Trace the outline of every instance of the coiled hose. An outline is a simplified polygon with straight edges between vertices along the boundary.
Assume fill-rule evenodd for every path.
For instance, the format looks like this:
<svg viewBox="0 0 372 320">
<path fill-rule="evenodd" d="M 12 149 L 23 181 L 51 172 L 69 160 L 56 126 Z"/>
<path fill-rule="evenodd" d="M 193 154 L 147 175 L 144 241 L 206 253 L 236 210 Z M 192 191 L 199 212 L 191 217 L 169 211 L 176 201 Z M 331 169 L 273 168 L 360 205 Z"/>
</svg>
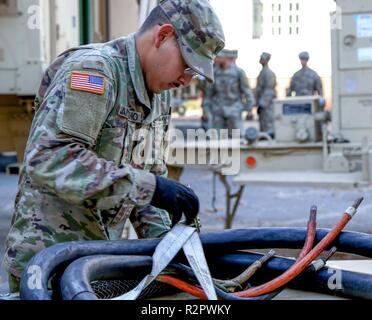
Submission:
<svg viewBox="0 0 372 320">
<path fill-rule="evenodd" d="M 125 269 L 118 270 L 113 264 L 105 272 L 103 278 L 115 278 L 118 272 L 129 276 L 135 273 L 137 277 L 148 272 L 150 259 L 160 239 L 147 240 L 87 241 L 77 241 L 58 244 L 45 249 L 34 256 L 27 265 L 21 278 L 21 286 L 20 291 L 21 299 L 30 300 L 52 300 L 52 292 L 48 292 L 48 282 L 54 275 L 60 275 L 64 281 L 61 287 L 66 298 L 72 299 L 81 298 L 94 299 L 88 283 L 93 279 L 102 278 L 101 271 L 99 277 L 95 271 L 86 267 L 82 271 L 83 276 L 74 276 L 74 272 L 65 276 L 64 272 L 77 259 L 89 256 L 106 255 L 114 255 L 119 260 L 128 262 Z M 199 235 L 213 276 L 224 277 L 234 276 L 261 256 L 249 253 L 237 253 L 238 250 L 277 248 L 299 249 L 303 246 L 307 233 L 306 228 L 251 228 L 209 233 Z M 367 234 L 352 232 L 343 232 L 331 243 L 341 252 L 372 258 L 372 236 Z M 342 285 L 344 289 L 333 292 L 338 295 L 357 298 L 372 299 L 372 276 L 342 271 Z M 314 289 L 330 292 L 326 287 L 328 278 L 332 275 L 324 269 L 317 273 L 298 277 L 294 283 L 303 290 Z M 292 266 L 295 260 L 280 258 L 273 258 L 263 269 L 259 274 L 273 274 L 278 275 Z M 316 233 L 315 244 L 320 242 L 329 233 L 329 229 L 318 229 Z M 33 281 L 35 276 L 34 270 L 40 270 L 40 286 L 30 287 L 29 283 Z M 88 264 L 88 266 L 98 269 L 98 265 Z M 174 260 L 182 261 L 182 254 Z M 226 273 L 226 271 L 236 272 L 232 275 Z M 72 289 L 67 287 L 67 283 L 72 284 Z M 127 258 L 123 256 L 143 256 Z"/>
</svg>

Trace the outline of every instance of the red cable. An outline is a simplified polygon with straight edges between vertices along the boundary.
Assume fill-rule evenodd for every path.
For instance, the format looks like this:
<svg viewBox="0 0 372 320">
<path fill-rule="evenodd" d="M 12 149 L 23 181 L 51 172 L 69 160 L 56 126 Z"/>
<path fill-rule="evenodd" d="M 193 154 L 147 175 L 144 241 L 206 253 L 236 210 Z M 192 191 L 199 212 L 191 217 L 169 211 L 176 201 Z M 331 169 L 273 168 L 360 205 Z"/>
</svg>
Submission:
<svg viewBox="0 0 372 320">
<path fill-rule="evenodd" d="M 238 292 L 232 294 L 241 297 L 254 297 L 266 294 L 273 291 L 277 288 L 281 287 L 290 281 L 297 276 L 317 257 L 331 244 L 350 220 L 352 216 L 348 213 L 344 213 L 344 214 L 340 221 L 336 225 L 318 244 L 315 248 L 310 251 L 307 255 L 285 272 L 281 275 L 275 279 L 257 287 L 251 288 L 247 290 Z"/>
<path fill-rule="evenodd" d="M 171 285 L 177 288 L 198 298 L 202 300 L 208 300 L 208 299 L 203 290 L 196 286 L 190 284 L 182 280 L 173 277 L 168 275 L 159 275 L 156 279 L 157 281 Z"/>
</svg>

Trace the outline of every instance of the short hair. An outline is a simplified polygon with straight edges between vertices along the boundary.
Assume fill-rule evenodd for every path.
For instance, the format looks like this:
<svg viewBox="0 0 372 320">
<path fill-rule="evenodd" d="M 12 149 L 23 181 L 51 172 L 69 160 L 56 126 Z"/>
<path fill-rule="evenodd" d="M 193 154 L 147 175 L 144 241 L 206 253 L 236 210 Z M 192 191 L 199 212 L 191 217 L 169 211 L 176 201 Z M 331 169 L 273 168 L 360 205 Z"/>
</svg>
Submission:
<svg viewBox="0 0 372 320">
<path fill-rule="evenodd" d="M 164 24 L 171 23 L 169 19 L 163 11 L 159 5 L 158 5 L 151 11 L 149 15 L 146 19 L 141 26 L 138 31 L 139 34 L 142 34 L 149 30 L 155 26 Z"/>
</svg>

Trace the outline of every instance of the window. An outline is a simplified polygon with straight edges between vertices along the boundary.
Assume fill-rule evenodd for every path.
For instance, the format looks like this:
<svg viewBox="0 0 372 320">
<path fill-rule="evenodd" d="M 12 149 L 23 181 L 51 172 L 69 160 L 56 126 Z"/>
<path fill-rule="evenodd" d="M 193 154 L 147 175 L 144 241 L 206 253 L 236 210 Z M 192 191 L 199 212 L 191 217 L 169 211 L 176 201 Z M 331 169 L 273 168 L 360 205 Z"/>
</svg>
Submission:
<svg viewBox="0 0 372 320">
<path fill-rule="evenodd" d="M 253 36 L 252 34 L 253 39 L 260 39 L 263 33 L 263 5 L 261 1 L 259 0 L 253 0 Z"/>
<path fill-rule="evenodd" d="M 17 1 L 15 0 L 9 1 L 11 0 L 0 0 L 0 16 L 13 16 L 17 15 Z"/>
</svg>

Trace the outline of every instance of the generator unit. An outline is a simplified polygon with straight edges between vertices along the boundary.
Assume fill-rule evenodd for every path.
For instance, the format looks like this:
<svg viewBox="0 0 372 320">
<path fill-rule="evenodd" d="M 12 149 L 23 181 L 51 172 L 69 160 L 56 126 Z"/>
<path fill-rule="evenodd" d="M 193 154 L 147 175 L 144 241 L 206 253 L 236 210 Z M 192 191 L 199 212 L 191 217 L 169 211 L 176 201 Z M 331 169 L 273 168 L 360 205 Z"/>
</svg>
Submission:
<svg viewBox="0 0 372 320">
<path fill-rule="evenodd" d="M 317 142 L 322 140 L 322 124 L 327 118 L 327 113 L 323 111 L 323 108 L 319 98 L 315 96 L 302 96 L 298 97 L 290 97 L 283 99 L 278 99 L 274 100 L 274 118 L 275 138 L 277 142 L 297 142 L 301 143 L 310 142 Z"/>
<path fill-rule="evenodd" d="M 274 109 L 275 140 L 262 141 L 247 139 L 247 144 L 241 148 L 241 171 L 234 181 L 240 185 L 255 184 L 276 185 L 291 184 L 319 186 L 353 186 L 370 185 L 372 181 L 372 1 L 358 0 L 336 0 L 337 10 L 330 18 L 338 20 L 330 26 L 332 45 L 332 106 L 330 118 L 322 109 L 319 97 L 303 96 L 275 100 Z M 327 127 L 322 125 L 330 119 Z"/>
</svg>

